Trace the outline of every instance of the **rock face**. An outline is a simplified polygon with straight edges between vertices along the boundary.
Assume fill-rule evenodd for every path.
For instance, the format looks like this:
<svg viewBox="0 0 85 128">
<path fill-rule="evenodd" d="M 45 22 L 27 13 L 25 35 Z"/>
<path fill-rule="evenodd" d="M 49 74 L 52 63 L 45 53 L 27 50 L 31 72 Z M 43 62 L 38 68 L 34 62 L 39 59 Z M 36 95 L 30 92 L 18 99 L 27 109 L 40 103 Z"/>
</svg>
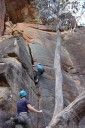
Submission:
<svg viewBox="0 0 85 128">
<path fill-rule="evenodd" d="M 47 125 L 52 117 L 54 103 L 54 99 L 55 81 L 54 69 L 53 64 L 55 55 L 54 54 L 56 42 L 56 32 L 51 32 L 52 30 L 53 29 L 49 26 L 36 25 L 30 24 L 29 25 L 27 24 L 19 23 L 21 24 L 17 24 L 17 26 L 12 30 L 15 31 L 16 31 L 23 36 L 26 40 L 30 48 L 32 57 L 34 64 L 39 63 L 40 63 L 43 65 L 44 65 L 46 71 L 40 79 L 39 82 L 39 88 L 41 96 L 42 102 L 42 106 L 44 110 L 44 114 L 46 118 L 46 123 Z M 75 72 L 74 64 L 72 59 L 67 49 L 63 46 L 61 48 L 61 60 L 63 75 L 63 86 L 65 106 L 66 106 L 75 99 L 75 97 L 79 94 L 76 82 L 74 80 L 71 76 L 70 72 Z M 50 109 L 49 107 L 49 103 L 51 104 Z M 21 34 L 22 30 L 24 30 L 23 33 L 22 32 Z M 50 117 L 49 115 L 50 112 Z M 44 122 L 43 123 L 44 125 Z"/>
<path fill-rule="evenodd" d="M 75 69 L 75 70 L 72 74 L 72 70 L 74 70 L 70 68 L 70 70 L 68 72 L 73 75 L 70 76 L 74 77 L 73 76 L 75 77 L 73 79 L 77 82 L 78 82 L 77 79 L 76 75 L 77 73 L 80 79 L 81 88 L 84 88 L 85 86 L 85 80 L 84 76 L 85 77 L 84 75 L 85 71 L 84 67 L 85 63 L 85 61 L 84 57 L 85 59 L 84 55 L 85 47 L 84 43 L 85 43 L 84 37 L 85 27 L 82 27 L 82 28 L 75 30 L 77 31 L 71 34 L 70 33 L 66 34 L 65 35 L 63 39 L 63 44 L 65 48 L 66 46 L 67 51 L 69 51 L 69 55 L 71 56 Z"/>
<path fill-rule="evenodd" d="M 5 35 L 7 35 L 12 37 L 4 40 L 5 41 L 0 42 L 0 127 L 3 128 L 8 127 L 6 122 L 8 121 L 11 116 L 13 116 L 16 111 L 16 104 L 19 99 L 18 94 L 21 89 L 23 89 L 27 91 L 30 102 L 36 108 L 42 109 L 43 110 L 43 114 L 42 115 L 38 115 L 31 113 L 31 117 L 33 128 L 45 128 L 45 127 L 50 121 L 52 117 L 54 109 L 55 103 L 55 80 L 54 61 L 56 41 L 56 36 L 55 27 L 51 25 L 44 25 L 46 26 L 36 24 L 22 23 L 17 23 L 18 22 L 22 22 L 22 21 L 26 22 L 35 21 L 36 13 L 35 8 L 30 0 L 24 1 L 26 0 L 16 0 L 18 1 L 10 0 L 6 0 L 6 3 L 7 11 L 11 20 L 15 23 L 16 23 L 18 24 L 14 25 L 10 22 L 6 22 L 5 25 L 6 29 L 5 30 Z M 85 42 L 84 39 L 85 37 L 84 32 L 85 34 L 85 29 L 79 29 L 81 30 L 75 32 L 71 34 L 67 33 L 62 33 L 61 35 L 62 39 L 61 54 L 61 62 L 63 78 L 63 87 L 64 107 L 65 107 L 71 103 L 83 90 L 85 87 L 85 71 L 84 67 L 85 67 L 84 57 L 85 45 L 84 47 Z M 39 79 L 39 83 L 37 84 L 34 83 L 34 80 L 32 64 L 36 64 L 37 63 L 41 63 L 44 67 L 45 68 L 45 72 Z M 4 28 L 5 7 L 2 11 L 4 15 L 0 15 L 1 17 L 0 23 L 2 23 L 0 26 L 0 31 L 2 35 Z M 1 5 L 2 4 L 4 8 L 4 0 L 2 0 L 0 4 Z M 2 9 L 2 5 L 1 7 L 0 9 Z M 13 126 L 9 126 L 10 128 Z M 7 38 L 6 36 L 4 37 Z"/>
<path fill-rule="evenodd" d="M 0 89 L 0 98 L 1 96 L 0 104 L 1 108 L 0 112 L 3 113 L 2 115 L 6 114 L 6 119 L 2 118 L 0 119 L 2 123 L 7 121 L 10 116 L 13 115 L 16 110 L 16 103 L 18 99 L 18 93 L 22 88 L 26 90 L 29 94 L 29 99 L 32 105 L 36 106 L 36 108 L 43 109 L 43 115 L 39 115 L 37 119 L 36 113 L 31 116 L 33 124 L 33 126 L 37 126 L 37 124 L 39 128 L 44 128 L 50 121 L 52 117 L 54 109 L 55 99 L 55 78 L 54 63 L 54 59 L 56 40 L 56 32 L 52 31 L 52 26 L 47 26 L 31 24 L 23 23 L 19 23 L 9 31 L 11 35 L 12 33 L 14 37 L 9 38 L 4 41 L 0 43 L 0 80 L 1 78 L 0 84 L 1 88 Z M 77 36 L 78 32 L 74 32 L 76 33 L 70 35 L 65 33 L 62 33 L 63 41 L 62 39 L 61 56 L 61 62 L 63 77 L 63 87 L 64 107 L 65 107 L 77 97 L 81 92 L 83 88 L 83 86 L 81 86 L 82 79 L 84 80 L 84 76 L 83 75 L 81 80 L 80 82 L 81 75 L 79 76 L 80 72 L 84 71 L 84 70 L 82 66 L 84 64 L 83 58 L 77 66 L 76 63 L 78 63 L 77 57 L 82 56 L 82 54 L 74 54 L 76 45 L 78 46 L 80 44 L 76 42 L 77 43 L 72 42 L 72 38 L 76 39 L 80 36 Z M 37 84 L 34 83 L 33 72 L 32 64 L 37 64 L 35 63 L 40 63 L 44 66 L 45 70 L 45 72 L 39 79 L 39 83 Z M 6 107 L 5 104 L 7 101 L 8 105 Z M 78 69 L 82 67 L 82 71 Z M 69 42 L 69 45 L 66 44 Z M 22 37 L 18 36 L 21 35 Z M 68 41 L 71 40 L 71 42 Z M 83 64 L 81 62 L 83 61 Z M 81 34 L 81 29 L 80 32 Z M 83 39 L 83 34 L 82 37 Z M 84 46 L 83 49 L 84 51 Z"/>
<path fill-rule="evenodd" d="M 14 23 L 21 22 L 25 21 L 23 22 L 33 22 L 35 20 L 37 11 L 36 11 L 35 7 L 33 3 L 33 0 L 16 0 L 18 1 L 10 0 L 6 0 L 6 4 L 7 12 L 10 18 L 10 20 Z"/>
<path fill-rule="evenodd" d="M 15 37 L 4 41 L 1 43 L 0 44 L 0 78 L 0 113 L 2 113 L 2 116 L 0 118 L 0 127 L 3 127 L 5 123 L 9 117 L 14 115 L 16 112 L 16 104 L 19 99 L 18 96 L 18 94 L 21 89 L 25 89 L 29 94 L 30 103 L 35 106 L 38 107 L 38 100 L 36 92 L 36 89 L 33 80 L 33 72 L 32 67 L 31 58 L 28 46 L 26 44 L 23 39 L 24 38 L 19 37 Z M 33 128 L 35 126 L 37 126 L 37 117 L 35 121 L 34 119 L 35 117 L 36 116 L 32 115 Z M 4 118 L 4 114 L 6 115 Z M 2 117 L 3 115 L 3 119 Z M 33 97 L 35 98 L 32 98 Z"/>
<path fill-rule="evenodd" d="M 4 0 L 0 0 L 0 37 L 3 33 L 4 29 L 4 24 L 6 12 L 5 5 L 5 1 Z"/>
<path fill-rule="evenodd" d="M 30 48 L 32 60 L 33 60 L 34 64 L 39 63 L 41 63 L 45 68 L 45 73 L 41 76 L 39 80 L 39 84 L 35 86 L 39 88 L 41 96 L 40 107 L 41 108 L 43 108 L 44 117 L 43 118 L 43 128 L 49 123 L 52 117 L 54 108 L 55 94 L 54 95 L 55 89 L 55 79 L 54 66 L 53 68 L 54 63 L 54 59 L 56 40 L 56 32 L 52 32 L 52 26 L 47 26 L 30 24 L 26 24 L 20 23 L 21 24 L 17 24 L 17 25 L 13 30 L 13 34 L 16 30 L 18 34 L 21 34 L 28 44 Z M 66 106 L 76 98 L 76 95 L 77 97 L 79 93 L 76 81 L 75 82 L 71 75 L 70 72 L 72 73 L 73 71 L 75 74 L 76 70 L 73 62 L 74 61 L 71 57 L 68 50 L 67 50 L 65 46 L 62 46 L 61 49 L 61 60 L 63 76 L 63 88 L 64 102 L 64 106 Z M 79 79 L 76 73 L 77 80 L 79 80 Z M 45 120 L 44 118 L 45 116 Z"/>
</svg>

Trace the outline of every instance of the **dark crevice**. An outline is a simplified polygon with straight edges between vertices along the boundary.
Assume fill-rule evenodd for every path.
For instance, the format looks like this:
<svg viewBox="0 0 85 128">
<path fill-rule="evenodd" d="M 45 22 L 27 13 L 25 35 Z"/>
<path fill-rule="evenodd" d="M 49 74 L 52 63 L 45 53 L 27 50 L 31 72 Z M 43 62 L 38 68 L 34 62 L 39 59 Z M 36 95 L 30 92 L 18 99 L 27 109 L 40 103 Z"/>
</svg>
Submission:
<svg viewBox="0 0 85 128">
<path fill-rule="evenodd" d="M 47 32 L 56 32 L 56 30 L 52 30 L 47 28 L 48 29 L 41 29 L 37 27 L 32 27 L 32 26 L 30 27 L 36 29 L 41 30 Z"/>
<path fill-rule="evenodd" d="M 9 87 L 10 86 L 7 81 L 6 77 L 4 73 L 1 73 L 0 76 L 0 87 Z"/>
<path fill-rule="evenodd" d="M 8 56 L 11 57 L 17 57 L 16 53 L 8 53 Z"/>
<path fill-rule="evenodd" d="M 28 44 L 29 52 L 31 57 L 31 61 L 33 65 L 34 63 L 31 50 L 30 46 Z"/>
<path fill-rule="evenodd" d="M 37 28 L 39 30 L 41 30 L 47 32 L 56 32 L 56 30 L 45 29 L 45 30 Z"/>
<path fill-rule="evenodd" d="M 37 91 L 37 94 L 36 94 L 38 97 L 39 99 L 41 96 L 39 89 L 39 85 L 38 87 L 36 83 L 35 86 L 35 87 Z M 31 58 L 32 65 L 34 65 L 34 63 L 32 55 L 30 46 L 28 45 Z M 34 81 L 31 77 L 30 78 Z M 32 69 L 33 69 L 33 68 L 32 67 Z M 34 83 L 35 83 L 36 82 L 34 82 Z"/>
</svg>

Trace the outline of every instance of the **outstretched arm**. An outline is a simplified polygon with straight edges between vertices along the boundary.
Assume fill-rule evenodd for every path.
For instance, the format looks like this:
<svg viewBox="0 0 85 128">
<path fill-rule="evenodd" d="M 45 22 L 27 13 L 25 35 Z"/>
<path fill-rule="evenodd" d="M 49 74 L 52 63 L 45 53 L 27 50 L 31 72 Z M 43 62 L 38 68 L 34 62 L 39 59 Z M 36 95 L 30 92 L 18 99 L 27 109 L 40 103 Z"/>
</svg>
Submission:
<svg viewBox="0 0 85 128">
<path fill-rule="evenodd" d="M 38 110 L 34 108 L 34 107 L 29 104 L 27 106 L 29 110 L 33 112 L 42 113 L 42 110 Z"/>
</svg>

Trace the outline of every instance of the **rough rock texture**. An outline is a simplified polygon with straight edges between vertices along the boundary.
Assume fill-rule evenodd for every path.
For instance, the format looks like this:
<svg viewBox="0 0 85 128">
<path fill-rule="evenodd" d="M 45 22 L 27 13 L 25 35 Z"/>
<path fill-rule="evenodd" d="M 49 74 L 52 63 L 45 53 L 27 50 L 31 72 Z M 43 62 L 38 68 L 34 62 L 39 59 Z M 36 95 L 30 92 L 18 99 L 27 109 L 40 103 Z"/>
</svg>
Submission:
<svg viewBox="0 0 85 128">
<path fill-rule="evenodd" d="M 55 29 L 51 27 L 53 26 L 47 26 L 30 24 L 26 24 L 20 23 L 21 24 L 17 24 L 15 28 L 14 28 L 12 32 L 14 34 L 17 30 L 17 34 L 18 34 L 22 35 L 24 39 L 25 39 L 28 44 L 30 48 L 31 53 L 34 64 L 39 63 L 40 63 L 45 67 L 45 71 L 47 71 L 40 77 L 39 82 L 39 84 L 37 85 L 40 91 L 41 97 L 40 108 L 43 108 L 44 115 L 43 120 L 43 128 L 49 123 L 52 117 L 54 108 L 54 98 L 55 82 L 54 67 L 54 58 L 56 39 L 56 32 L 53 32 L 51 31 Z M 73 71 L 74 73 L 76 69 L 75 68 L 73 62 L 69 53 L 65 47 L 63 46 L 62 45 L 61 52 L 61 60 L 63 75 L 63 88 L 64 102 L 64 106 L 66 106 L 75 99 L 76 95 L 77 97 L 79 93 L 78 89 L 77 84 L 71 76 L 70 73 L 68 75 L 68 72 Z M 77 79 L 79 80 L 78 76 L 76 74 Z M 45 116 L 45 120 L 44 118 Z"/>
<path fill-rule="evenodd" d="M 36 12 L 35 7 L 33 3 L 33 0 L 16 0 L 18 1 L 10 0 L 6 0 L 6 6 L 8 15 L 12 22 L 15 23 L 24 21 L 25 22 L 31 22 L 35 21 L 37 10 Z"/>
<path fill-rule="evenodd" d="M 71 74 L 72 78 L 75 80 L 78 85 L 77 85 L 80 89 L 80 93 L 82 88 L 83 90 L 85 86 L 85 58 L 84 54 L 85 48 L 85 40 L 84 38 L 85 28 L 83 27 L 78 29 L 77 28 L 76 32 L 72 33 L 73 34 L 69 33 L 66 34 L 64 33 L 63 43 L 62 44 L 65 48 L 66 46 L 67 51 L 68 51 L 71 58 L 73 64 L 75 68 L 75 70 L 72 69 L 74 68 L 70 68 L 67 72 Z M 78 74 L 80 81 L 80 83 L 78 80 L 76 76 L 76 74 Z"/>
<path fill-rule="evenodd" d="M 44 46 L 43 45 L 38 43 L 38 40 L 37 42 L 33 41 L 32 42 L 31 40 L 29 45 L 31 49 L 32 55 L 34 62 L 34 64 L 39 63 L 43 64 L 45 68 L 46 71 L 40 79 L 38 85 L 35 86 L 39 86 L 39 88 L 42 100 L 42 105 L 43 111 L 45 118 L 46 123 L 45 125 L 44 119 L 43 122 L 44 127 L 43 125 L 44 128 L 45 126 L 47 124 L 48 121 L 49 123 L 49 119 L 51 119 L 53 113 L 54 103 L 54 89 L 55 85 L 54 78 L 53 61 L 52 55 L 50 51 L 51 50 L 49 50 Z"/>
<path fill-rule="evenodd" d="M 31 22 L 31 21 L 35 22 L 37 11 L 35 11 L 35 7 L 32 2 L 33 1 L 27 0 L 16 0 L 18 1 L 10 0 L 6 0 L 7 13 L 12 21 L 7 21 L 5 24 L 5 36 L 3 36 L 0 40 L 0 53 L 0 127 L 2 128 L 6 128 L 8 127 L 6 123 L 11 116 L 16 112 L 16 103 L 18 100 L 18 93 L 21 89 L 25 89 L 27 91 L 30 102 L 35 107 L 43 110 L 43 114 L 41 115 L 31 114 L 32 123 L 34 128 L 38 127 L 39 128 L 45 128 L 45 127 L 50 121 L 52 117 L 54 109 L 55 101 L 55 79 L 54 62 L 54 58 L 56 42 L 56 37 L 55 26 L 49 25 L 42 26 L 44 25 L 30 24 L 26 23 L 27 22 Z M 61 59 L 62 72 L 63 76 L 63 89 L 64 103 L 64 107 L 65 107 L 77 97 L 85 88 L 85 68 L 84 70 L 85 64 L 84 58 L 85 44 L 85 37 L 84 32 L 85 34 L 85 28 L 80 28 L 79 30 L 73 33 L 62 33 Z M 40 77 L 39 82 L 39 83 L 35 85 L 33 75 L 33 71 L 32 64 L 37 64 L 35 63 L 40 63 L 44 66 L 45 70 L 45 73 Z M 1 0 L 0 3 L 0 35 L 3 33 L 4 27 L 5 9 L 4 0 Z M 25 23 L 18 23 L 16 22 L 21 22 L 24 21 Z M 14 25 L 13 26 L 12 22 L 18 24 Z M 3 39 L 7 39 L 3 41 L 2 42 Z M 12 127 L 11 125 L 10 128 Z"/>
<path fill-rule="evenodd" d="M 5 4 L 5 0 L 0 0 L 0 37 L 3 33 L 4 29 L 4 22 L 6 13 Z"/>
<path fill-rule="evenodd" d="M 33 81 L 33 72 L 32 67 L 31 58 L 28 46 L 26 44 L 23 39 L 24 38 L 18 37 L 13 37 L 15 38 L 10 38 L 0 43 L 0 78 L 0 113 L 2 113 L 2 116 L 0 116 L 0 127 L 4 127 L 5 122 L 9 119 L 9 117 L 14 115 L 16 112 L 16 103 L 19 99 L 18 94 L 21 89 L 25 89 L 29 95 L 29 97 L 30 103 L 36 107 L 38 107 L 38 98 L 36 92 L 37 92 Z M 32 114 L 32 121 L 33 127 L 36 126 L 37 126 L 37 117 L 35 121 L 35 115 Z M 3 115 L 6 114 L 6 116 Z"/>
<path fill-rule="evenodd" d="M 13 36 L 17 35 L 21 35 L 25 40 L 27 44 L 25 44 L 24 40 L 21 38 L 17 39 L 13 38 L 7 39 L 7 41 L 3 41 L 3 43 L 1 43 L 3 47 L 0 46 L 0 51 L 6 55 L 1 54 L 1 61 L 2 60 L 4 60 L 2 66 L 6 67 L 2 69 L 5 69 L 1 71 L 1 75 L 5 82 L 1 81 L 6 88 L 5 89 L 2 85 L 1 88 L 1 92 L 5 90 L 7 94 L 9 89 L 10 88 L 13 92 L 13 96 L 16 100 L 13 100 L 14 105 L 15 104 L 17 100 L 17 95 L 18 92 L 21 87 L 29 91 L 29 98 L 33 105 L 33 103 L 41 109 L 43 109 L 43 115 L 38 117 L 39 120 L 38 123 L 39 128 L 44 128 L 50 121 L 52 117 L 54 109 L 54 104 L 55 96 L 54 92 L 55 88 L 55 82 L 54 63 L 54 57 L 56 41 L 56 32 L 54 32 L 54 28 L 51 26 L 47 26 L 31 24 L 23 23 L 19 23 L 15 26 L 11 28 L 13 29 L 10 28 L 9 34 L 13 34 Z M 63 89 L 64 103 L 64 107 L 68 105 L 71 102 L 82 92 L 83 88 L 81 82 L 84 82 L 84 77 L 83 75 L 81 80 L 81 75 L 78 74 L 81 73 L 85 70 L 84 69 L 82 65 L 84 65 L 84 55 L 83 58 L 78 65 L 76 63 L 78 62 L 77 57 L 81 58 L 83 54 L 78 52 L 75 54 L 76 47 L 81 48 L 77 46 L 80 44 L 75 40 L 75 43 L 70 39 L 74 38 L 75 39 L 79 38 L 79 34 L 83 31 L 79 29 L 79 33 L 77 32 L 71 34 L 63 33 L 62 34 L 62 38 L 61 57 L 61 61 L 63 77 Z M 45 70 L 45 73 L 40 77 L 39 82 L 37 85 L 34 84 L 33 79 L 33 73 L 32 64 L 37 64 L 35 63 L 40 63 L 44 66 Z M 9 85 L 8 78 L 6 81 L 5 76 L 7 72 L 3 73 L 5 71 L 4 70 L 10 72 L 8 73 L 12 72 L 12 78 L 9 74 L 10 81 L 12 80 Z M 10 68 L 10 70 L 7 68 L 9 64 L 14 68 Z M 21 77 L 19 74 L 18 77 L 16 71 L 19 70 Z M 24 80 L 27 85 L 28 86 L 24 86 L 24 84 L 23 79 L 25 79 Z M 82 49 L 82 53 L 84 49 L 84 44 L 83 42 Z M 39 91 L 40 95 L 37 100 L 37 95 Z M 85 39 L 84 38 L 84 34 L 83 33 L 81 38 Z M 4 99 L 6 102 L 6 95 L 4 95 Z M 17 87 L 17 92 L 13 91 L 14 89 L 15 91 Z M 35 122 L 36 125 L 37 118 L 35 117 L 36 121 Z M 27 45 L 28 43 L 29 48 L 28 50 Z M 4 104 L 1 100 L 1 104 L 3 103 L 3 106 Z M 37 101 L 38 104 L 34 103 Z M 18 42 L 19 40 L 18 45 L 17 44 L 17 40 Z M 78 70 L 81 68 L 83 70 Z M 27 89 L 30 87 L 30 90 Z M 81 63 L 83 60 L 83 64 Z M 12 112 L 11 110 L 8 112 Z M 2 59 L 3 56 L 4 59 Z M 24 41 L 19 41 L 22 40 Z M 18 66 L 19 68 L 16 67 Z M 18 69 L 23 69 L 21 70 Z M 21 80 L 22 75 L 22 79 Z"/>
</svg>

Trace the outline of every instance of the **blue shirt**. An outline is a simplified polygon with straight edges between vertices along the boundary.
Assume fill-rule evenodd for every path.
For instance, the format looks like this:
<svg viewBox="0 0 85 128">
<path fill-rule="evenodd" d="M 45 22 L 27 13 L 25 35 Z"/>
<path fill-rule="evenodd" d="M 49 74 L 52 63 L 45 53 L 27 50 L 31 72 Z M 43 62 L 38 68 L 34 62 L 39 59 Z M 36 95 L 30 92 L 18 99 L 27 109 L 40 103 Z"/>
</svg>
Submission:
<svg viewBox="0 0 85 128">
<path fill-rule="evenodd" d="M 30 104 L 28 100 L 26 99 L 21 99 L 17 104 L 17 113 L 19 114 L 21 112 L 28 112 L 28 108 L 27 105 Z"/>
</svg>

